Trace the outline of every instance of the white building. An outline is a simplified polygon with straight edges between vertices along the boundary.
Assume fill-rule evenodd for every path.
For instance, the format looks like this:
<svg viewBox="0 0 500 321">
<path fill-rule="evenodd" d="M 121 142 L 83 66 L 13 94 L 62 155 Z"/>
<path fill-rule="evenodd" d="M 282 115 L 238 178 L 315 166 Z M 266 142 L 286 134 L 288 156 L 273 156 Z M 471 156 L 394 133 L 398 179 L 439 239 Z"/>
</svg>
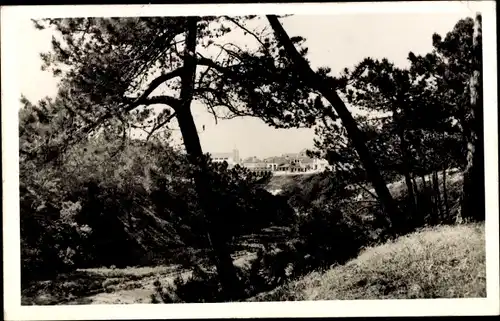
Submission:
<svg viewBox="0 0 500 321">
<path fill-rule="evenodd" d="M 307 156 L 305 150 L 304 150 L 299 153 L 290 153 L 275 157 L 271 157 L 261 160 L 255 156 L 240 160 L 238 150 L 234 149 L 232 153 L 211 153 L 212 161 L 215 162 L 226 162 L 229 168 L 233 167 L 237 164 L 259 173 L 269 172 L 302 173 L 321 172 L 327 168 L 331 168 L 327 161 L 323 159 L 311 158 Z"/>
<path fill-rule="evenodd" d="M 329 169 L 331 169 L 331 167 L 328 162 L 328 161 L 324 159 L 320 159 L 314 158 L 313 160 L 313 164 L 312 166 L 314 171 L 323 171 L 328 168 Z"/>
<path fill-rule="evenodd" d="M 231 167 L 232 167 L 236 165 L 236 164 L 240 164 L 239 153 L 238 149 L 234 149 L 232 153 L 210 153 L 213 162 L 221 162 L 219 163 L 226 162 L 230 168 Z"/>
</svg>

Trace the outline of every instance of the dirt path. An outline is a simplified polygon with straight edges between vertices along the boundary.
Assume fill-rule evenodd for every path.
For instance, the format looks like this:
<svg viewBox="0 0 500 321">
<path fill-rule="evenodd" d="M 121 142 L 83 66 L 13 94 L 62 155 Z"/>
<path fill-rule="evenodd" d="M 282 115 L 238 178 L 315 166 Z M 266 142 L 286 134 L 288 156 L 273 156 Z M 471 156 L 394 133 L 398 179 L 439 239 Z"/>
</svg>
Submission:
<svg viewBox="0 0 500 321">
<path fill-rule="evenodd" d="M 120 304 L 151 303 L 152 295 L 156 293 L 154 283 L 158 280 L 164 286 L 172 284 L 176 277 L 180 276 L 185 280 L 193 273 L 176 265 L 163 266 L 112 268 L 100 267 L 102 268 L 79 269 L 70 273 L 58 275 L 55 279 L 35 282 L 22 290 L 22 305 L 69 305 L 92 304 Z M 247 266 L 256 257 L 255 250 L 256 245 L 251 239 L 244 242 L 247 246 L 233 255 L 234 264 L 239 267 Z M 266 233 L 277 234 L 274 230 Z"/>
<path fill-rule="evenodd" d="M 123 283 L 121 288 L 111 292 L 102 292 L 87 297 L 81 298 L 65 303 L 66 304 L 131 304 L 144 303 L 148 304 L 151 303 L 151 297 L 155 292 L 154 281 L 159 280 L 164 285 L 171 284 L 179 273 L 175 272 L 168 275 L 158 275 L 146 277 L 138 281 L 130 281 Z M 181 274 L 183 278 L 187 278 L 190 274 L 190 272 L 185 272 Z"/>
<path fill-rule="evenodd" d="M 114 286 L 106 286 L 106 282 L 112 284 L 116 278 L 108 278 L 103 283 L 104 291 L 88 296 L 78 298 L 61 304 L 124 304 L 151 303 L 151 297 L 155 292 L 154 282 L 159 280 L 162 285 L 172 284 L 175 278 L 180 275 L 185 279 L 191 275 L 190 271 L 181 272 L 173 268 L 171 269 L 149 267 L 147 268 L 140 268 L 118 269 L 113 270 L 114 274 L 135 275 L 134 280 L 127 280 L 119 279 L 119 283 Z M 95 269 L 95 272 L 105 273 L 105 270 Z M 153 272 L 143 272 L 148 270 Z M 159 271 L 154 272 L 155 269 Z"/>
<path fill-rule="evenodd" d="M 191 271 L 181 271 L 179 267 L 171 266 L 169 267 L 161 266 L 159 267 L 146 267 L 119 269 L 112 269 L 104 268 L 80 270 L 80 271 L 99 275 L 106 277 L 102 284 L 103 286 L 102 290 L 90 295 L 71 299 L 58 303 L 66 305 L 85 304 L 136 304 L 143 303 L 147 304 L 151 303 L 151 297 L 155 292 L 155 281 L 160 281 L 163 286 L 173 283 L 174 279 L 180 275 L 183 279 L 187 279 L 191 275 Z M 256 255 L 249 253 L 242 253 L 235 258 L 234 264 L 241 267 L 247 264 Z"/>
</svg>

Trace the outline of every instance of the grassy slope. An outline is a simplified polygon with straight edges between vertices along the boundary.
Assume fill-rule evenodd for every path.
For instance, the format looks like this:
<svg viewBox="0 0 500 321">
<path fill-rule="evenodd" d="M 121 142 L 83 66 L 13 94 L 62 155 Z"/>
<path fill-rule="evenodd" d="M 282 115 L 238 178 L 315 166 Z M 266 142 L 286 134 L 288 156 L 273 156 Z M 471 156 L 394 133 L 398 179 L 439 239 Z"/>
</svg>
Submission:
<svg viewBox="0 0 500 321">
<path fill-rule="evenodd" d="M 298 280 L 252 299 L 254 301 L 362 299 L 388 299 L 433 298 L 486 297 L 484 224 L 468 224 L 470 225 L 442 226 L 416 232 L 380 246 L 366 249 L 355 259 L 342 266 L 338 266 L 323 272 L 314 272 Z"/>
</svg>

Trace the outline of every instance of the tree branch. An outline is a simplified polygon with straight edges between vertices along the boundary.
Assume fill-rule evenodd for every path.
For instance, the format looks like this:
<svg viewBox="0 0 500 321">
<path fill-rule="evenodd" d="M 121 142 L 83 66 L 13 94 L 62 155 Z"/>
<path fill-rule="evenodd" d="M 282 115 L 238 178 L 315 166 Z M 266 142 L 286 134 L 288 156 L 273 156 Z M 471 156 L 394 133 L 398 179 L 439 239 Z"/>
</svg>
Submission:
<svg viewBox="0 0 500 321">
<path fill-rule="evenodd" d="M 164 95 L 165 96 L 156 96 L 149 98 L 139 100 L 135 98 L 125 98 L 125 100 L 129 100 L 132 102 L 127 105 L 122 105 L 122 107 L 125 107 L 123 111 L 124 113 L 129 112 L 139 106 L 142 105 L 165 104 L 171 106 L 175 110 L 179 103 L 179 100 L 173 97 Z M 83 135 L 88 134 L 107 120 L 118 114 L 108 111 L 107 113 L 97 119 L 96 121 L 92 122 L 80 129 L 81 130 L 72 137 L 78 137 L 83 134 Z M 73 140 L 66 140 L 65 145 L 67 146 Z"/>
<path fill-rule="evenodd" d="M 208 105 L 208 107 L 210 108 L 210 112 L 213 116 L 215 121 L 216 126 L 218 123 L 218 116 L 215 110 L 214 111 L 214 106 L 211 104 Z"/>
<path fill-rule="evenodd" d="M 128 112 L 132 110 L 141 105 L 145 105 L 162 104 L 168 105 L 175 110 L 178 106 L 180 102 L 177 98 L 171 96 L 165 95 L 158 95 L 160 96 L 155 96 L 148 98 L 141 98 L 142 96 L 138 98 L 131 98 L 125 97 L 125 100 L 129 102 L 124 111 Z"/>
<path fill-rule="evenodd" d="M 156 78 L 150 83 L 148 87 L 136 100 L 139 101 L 146 98 L 157 88 L 164 82 L 179 76 L 182 74 L 182 67 L 180 67 L 168 73 L 160 75 L 160 76 Z"/>
<path fill-rule="evenodd" d="M 221 66 L 212 60 L 208 58 L 202 56 L 198 52 L 197 64 L 200 65 L 209 67 L 215 69 L 228 77 L 233 78 L 237 78 L 238 75 L 231 70 L 230 68 Z"/>
<path fill-rule="evenodd" d="M 249 30 L 249 29 L 242 25 L 233 18 L 228 16 L 224 16 L 225 18 L 229 20 L 237 26 L 252 36 L 259 42 L 261 46 L 267 50 L 264 44 L 257 35 L 253 32 Z"/>
<path fill-rule="evenodd" d="M 149 132 L 146 138 L 146 141 L 149 141 L 150 137 L 152 136 L 154 132 L 161 128 L 169 122 L 176 116 L 176 115 L 175 111 L 173 114 L 168 117 L 162 122 L 154 125 L 153 129 Z"/>
</svg>

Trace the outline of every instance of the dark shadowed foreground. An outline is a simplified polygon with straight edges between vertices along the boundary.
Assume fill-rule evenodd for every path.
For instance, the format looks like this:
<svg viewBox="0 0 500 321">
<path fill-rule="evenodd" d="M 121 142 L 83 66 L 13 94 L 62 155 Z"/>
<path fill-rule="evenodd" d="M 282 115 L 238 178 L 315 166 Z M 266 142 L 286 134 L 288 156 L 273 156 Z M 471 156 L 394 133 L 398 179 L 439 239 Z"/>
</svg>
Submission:
<svg viewBox="0 0 500 321">
<path fill-rule="evenodd" d="M 297 280 L 288 283 L 270 292 L 261 294 L 247 301 L 322 300 L 379 299 L 470 298 L 486 297 L 486 282 L 484 232 L 484 223 L 452 226 L 441 226 L 422 230 L 382 245 L 365 249 L 358 257 L 343 265 L 336 266 L 324 271 L 315 271 Z M 155 267 L 115 269 L 104 268 L 83 270 L 60 276 L 56 280 L 40 282 L 23 291 L 23 304 L 114 304 L 151 303 L 151 295 L 155 293 L 154 281 L 158 280 L 163 284 L 172 283 L 173 279 L 180 274 L 186 279 L 191 272 L 182 272 L 174 267 L 159 266 Z M 242 266 L 250 257 L 242 257 L 235 260 L 236 265 Z"/>
</svg>

